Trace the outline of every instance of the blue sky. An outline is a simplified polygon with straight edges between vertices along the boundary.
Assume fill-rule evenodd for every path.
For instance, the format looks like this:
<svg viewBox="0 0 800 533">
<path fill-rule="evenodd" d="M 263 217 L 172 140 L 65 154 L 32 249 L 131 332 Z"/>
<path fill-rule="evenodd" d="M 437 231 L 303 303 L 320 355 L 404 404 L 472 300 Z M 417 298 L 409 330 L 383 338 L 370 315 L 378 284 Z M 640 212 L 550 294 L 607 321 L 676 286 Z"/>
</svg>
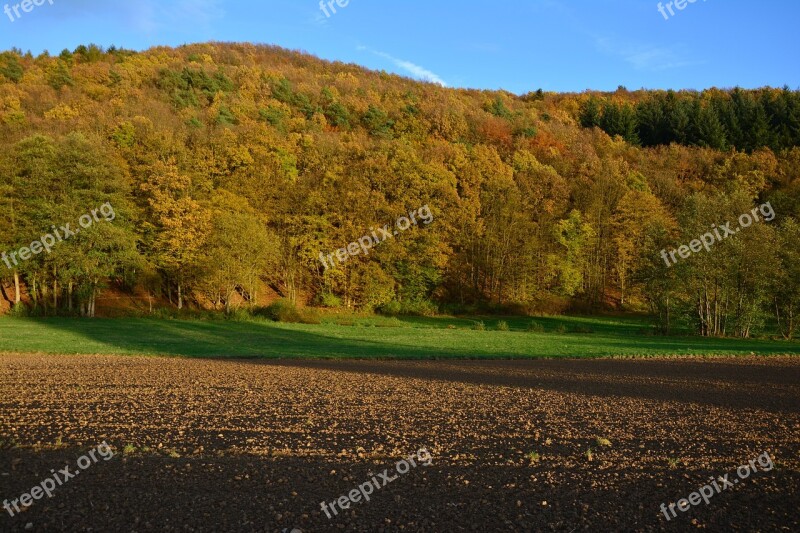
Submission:
<svg viewBox="0 0 800 533">
<path fill-rule="evenodd" d="M 0 0 L 0 9 L 7 4 L 12 15 L 0 13 L 0 48 L 56 52 L 90 42 L 141 50 L 156 45 L 176 45 L 214 40 L 265 43 L 306 51 L 322 58 L 354 63 L 457 87 L 500 89 L 521 93 L 540 88 L 551 91 L 614 90 L 619 84 L 630 88 L 681 88 L 786 86 L 800 89 L 800 3 L 796 0 L 696 0 L 670 15 L 664 0 L 664 16 L 655 0 L 506 0 L 482 1 L 458 0 L 350 0 L 346 7 L 327 8 L 330 18 L 320 9 L 319 0 L 44 0 L 44 4 L 16 18 L 12 7 L 23 0 Z"/>
</svg>

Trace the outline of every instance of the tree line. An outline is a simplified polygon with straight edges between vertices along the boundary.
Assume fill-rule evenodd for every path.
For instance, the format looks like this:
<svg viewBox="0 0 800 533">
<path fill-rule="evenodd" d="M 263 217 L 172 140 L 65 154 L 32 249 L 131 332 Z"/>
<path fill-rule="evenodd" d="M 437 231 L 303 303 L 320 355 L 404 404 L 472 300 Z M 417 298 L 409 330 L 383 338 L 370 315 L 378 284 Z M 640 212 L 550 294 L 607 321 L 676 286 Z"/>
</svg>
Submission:
<svg viewBox="0 0 800 533">
<path fill-rule="evenodd" d="M 748 91 L 738 88 L 731 91 L 711 90 L 699 92 L 652 91 L 640 96 L 621 91 L 614 95 L 592 96 L 582 105 L 579 122 L 586 128 L 599 127 L 611 136 L 619 135 L 632 144 L 649 147 L 674 143 L 705 147 L 723 151 L 732 149 L 749 152 L 766 147 L 776 152 L 800 145 L 800 92 L 784 88 L 780 90 L 766 88 Z"/>
</svg>

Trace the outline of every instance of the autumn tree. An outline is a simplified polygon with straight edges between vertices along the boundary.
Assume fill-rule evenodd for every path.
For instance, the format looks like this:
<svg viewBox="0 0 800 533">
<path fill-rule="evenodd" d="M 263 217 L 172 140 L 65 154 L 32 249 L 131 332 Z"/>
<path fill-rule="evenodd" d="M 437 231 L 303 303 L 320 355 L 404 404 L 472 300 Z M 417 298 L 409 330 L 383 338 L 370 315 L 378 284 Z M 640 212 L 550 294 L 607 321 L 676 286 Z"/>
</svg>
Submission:
<svg viewBox="0 0 800 533">
<path fill-rule="evenodd" d="M 173 160 L 166 163 L 158 162 L 154 164 L 141 188 L 147 200 L 148 220 L 144 226 L 145 242 L 153 252 L 154 261 L 174 285 L 177 291 L 177 308 L 182 309 L 187 289 L 197 278 L 204 246 L 208 238 L 210 227 L 210 212 L 195 199 L 191 178 L 179 171 Z"/>
</svg>

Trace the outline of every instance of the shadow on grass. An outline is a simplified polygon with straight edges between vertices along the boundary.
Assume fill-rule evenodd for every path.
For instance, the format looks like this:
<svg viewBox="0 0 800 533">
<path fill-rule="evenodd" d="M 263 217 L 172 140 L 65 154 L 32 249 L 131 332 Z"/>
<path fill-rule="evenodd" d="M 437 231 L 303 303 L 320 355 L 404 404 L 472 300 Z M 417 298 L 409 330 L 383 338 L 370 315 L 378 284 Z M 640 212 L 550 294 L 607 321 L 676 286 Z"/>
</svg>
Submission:
<svg viewBox="0 0 800 533">
<path fill-rule="evenodd" d="M 728 339 L 708 339 L 696 337 L 651 337 L 621 333 L 610 326 L 603 334 L 559 334 L 411 328 L 377 328 L 328 325 L 287 325 L 268 322 L 190 321 L 143 319 L 97 319 L 91 320 L 52 318 L 48 319 L 0 319 L 0 351 L 88 354 L 97 353 L 163 355 L 194 357 L 357 359 L 427 359 L 448 358 L 475 359 L 563 357 L 586 358 L 619 355 L 674 355 L 725 354 L 731 355 L 800 353 L 800 343 Z"/>
<path fill-rule="evenodd" d="M 428 317 L 422 316 L 400 316 L 396 318 L 409 325 L 417 327 L 440 328 L 446 328 L 451 325 L 460 328 L 469 328 L 479 321 L 484 323 L 487 328 L 491 330 L 496 329 L 498 323 L 502 321 L 507 323 L 512 331 L 526 332 L 532 323 L 540 324 L 546 333 L 557 332 L 561 327 L 566 331 L 581 329 L 589 330 L 593 333 L 609 335 L 623 335 L 638 336 L 643 331 L 652 329 L 650 324 L 645 318 L 629 317 L 592 317 L 558 316 L 531 317 L 521 316 L 477 315 L 473 316 L 455 316 L 451 317 L 443 316 Z"/>
<path fill-rule="evenodd" d="M 245 358 L 415 358 L 456 357 L 462 354 L 454 350 L 440 351 L 424 347 L 392 345 L 378 340 L 380 335 L 376 334 L 376 340 L 348 338 L 347 334 L 355 328 L 343 326 L 306 326 L 284 325 L 265 322 L 203 321 L 188 321 L 144 319 L 104 319 L 88 320 L 55 318 L 18 321 L 35 324 L 51 332 L 64 334 L 64 340 L 76 338 L 82 341 L 75 345 L 64 344 L 64 350 L 59 350 L 58 340 L 48 349 L 42 347 L 40 351 L 70 353 L 104 353 L 103 348 L 109 349 L 112 353 L 196 357 Z M 311 333 L 307 328 L 319 328 L 320 333 Z"/>
</svg>

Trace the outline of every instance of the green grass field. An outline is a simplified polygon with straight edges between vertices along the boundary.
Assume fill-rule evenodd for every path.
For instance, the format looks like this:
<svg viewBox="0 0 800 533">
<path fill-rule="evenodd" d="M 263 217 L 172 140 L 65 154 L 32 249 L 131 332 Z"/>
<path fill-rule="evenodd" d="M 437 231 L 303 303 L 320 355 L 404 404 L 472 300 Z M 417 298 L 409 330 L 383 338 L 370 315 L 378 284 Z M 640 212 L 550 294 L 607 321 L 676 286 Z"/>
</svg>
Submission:
<svg viewBox="0 0 800 533">
<path fill-rule="evenodd" d="M 325 317 L 322 324 L 285 324 L 262 321 L 120 319 L 100 319 L 86 320 L 61 318 L 29 319 L 0 317 L 0 352 L 34 352 L 68 354 L 134 354 L 197 357 L 330 358 L 516 358 L 692 355 L 800 354 L 800 343 L 772 340 L 707 339 L 691 336 L 662 337 L 643 334 L 647 324 L 635 318 L 597 318 L 553 317 L 532 319 L 528 317 L 480 318 L 486 325 L 485 332 L 471 329 L 476 320 L 446 317 L 429 318 Z M 532 320 L 544 327 L 543 333 L 525 331 Z M 510 325 L 510 331 L 495 331 L 499 319 Z"/>
</svg>

